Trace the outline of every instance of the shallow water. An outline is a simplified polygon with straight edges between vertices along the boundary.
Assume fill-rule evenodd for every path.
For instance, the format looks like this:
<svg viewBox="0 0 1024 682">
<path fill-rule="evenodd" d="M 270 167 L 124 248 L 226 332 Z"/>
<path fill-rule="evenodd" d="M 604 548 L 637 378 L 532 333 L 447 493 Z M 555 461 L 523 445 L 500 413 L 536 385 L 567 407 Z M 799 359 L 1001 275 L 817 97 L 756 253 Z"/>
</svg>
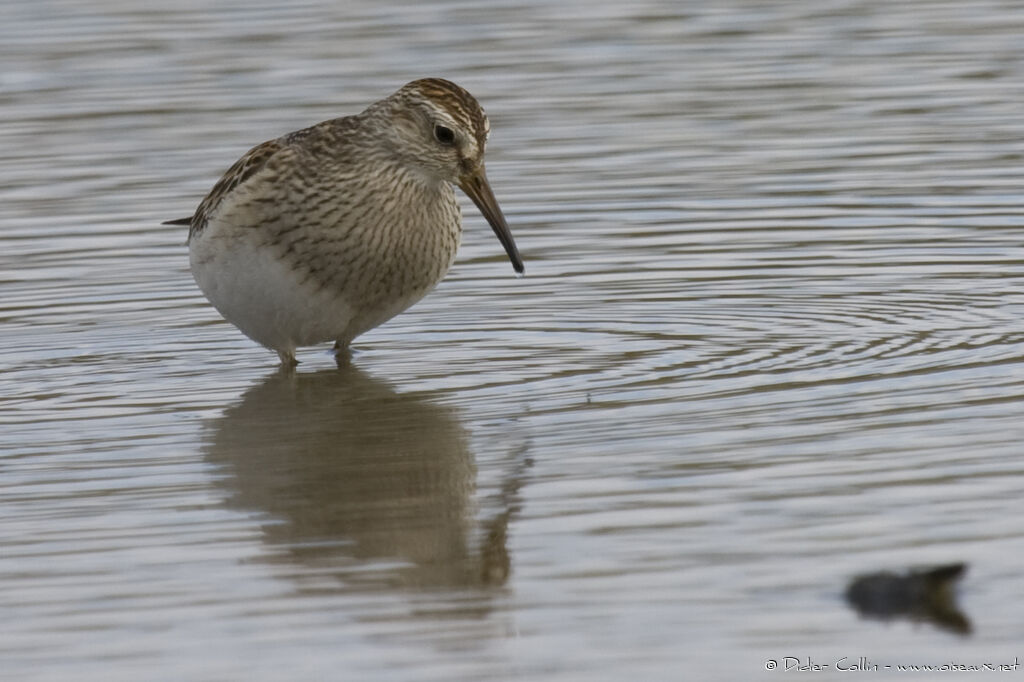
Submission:
<svg viewBox="0 0 1024 682">
<path fill-rule="evenodd" d="M 745 679 L 765 675 L 766 661 L 826 664 L 821 680 L 863 657 L 881 666 L 1008 663 L 1020 655 L 1023 531 L 1017 512 L 1024 493 L 1024 260 L 1021 171 L 1024 154 L 1024 7 L 998 2 L 517 3 L 499 11 L 465 3 L 298 3 L 282 8 L 237 2 L 158 9 L 107 1 L 8 3 L 0 30 L 0 149 L 0 434 L 0 662 L 11 679 L 397 679 Z M 465 241 L 456 268 L 427 300 L 358 340 L 352 367 L 337 369 L 326 348 L 305 350 L 294 375 L 220 319 L 190 280 L 183 230 L 158 224 L 189 213 L 221 172 L 253 143 L 360 107 L 423 75 L 449 76 L 478 96 L 492 117 L 488 172 L 527 262 L 527 278 L 517 280 L 488 227 L 467 201 Z M 861 619 L 842 599 L 847 581 L 861 572 L 957 561 L 970 563 L 958 600 L 973 629 L 963 637 L 926 623 Z"/>
</svg>

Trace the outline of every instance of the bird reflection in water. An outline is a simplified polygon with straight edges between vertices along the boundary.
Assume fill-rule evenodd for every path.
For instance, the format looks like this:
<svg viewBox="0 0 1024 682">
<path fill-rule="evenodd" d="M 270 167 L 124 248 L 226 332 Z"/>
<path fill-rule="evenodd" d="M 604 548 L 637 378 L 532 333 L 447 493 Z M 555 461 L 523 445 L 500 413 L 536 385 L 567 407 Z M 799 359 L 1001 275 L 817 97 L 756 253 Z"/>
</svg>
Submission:
<svg viewBox="0 0 1024 682">
<path fill-rule="evenodd" d="M 329 575 L 332 588 L 363 586 L 425 587 L 501 585 L 508 578 L 510 560 L 505 542 L 507 522 L 517 506 L 518 476 L 511 477 L 501 491 L 503 509 L 483 523 L 474 519 L 476 472 L 468 436 L 453 410 L 415 395 L 397 393 L 386 383 L 368 376 L 349 364 L 332 371 L 299 374 L 283 368 L 249 391 L 217 421 L 208 448 L 209 460 L 226 468 L 231 507 L 262 511 L 271 519 L 263 528 L 265 541 L 281 548 L 286 559 L 302 566 L 298 579 L 317 581 L 317 589 L 324 589 L 322 578 Z"/>
</svg>

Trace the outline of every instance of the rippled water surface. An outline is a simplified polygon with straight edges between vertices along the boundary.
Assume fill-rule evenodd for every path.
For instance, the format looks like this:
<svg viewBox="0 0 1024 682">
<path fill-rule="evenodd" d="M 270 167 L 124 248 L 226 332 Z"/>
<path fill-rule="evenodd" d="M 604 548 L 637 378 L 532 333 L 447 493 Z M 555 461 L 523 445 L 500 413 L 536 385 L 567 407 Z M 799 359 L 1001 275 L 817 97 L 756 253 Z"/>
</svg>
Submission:
<svg viewBox="0 0 1024 682">
<path fill-rule="evenodd" d="M 24 680 L 595 680 L 736 680 L 783 675 L 792 658 L 827 666 L 815 679 L 843 679 L 839 663 L 996 665 L 1022 658 L 1024 442 L 1024 114 L 1024 6 L 1013 2 L 521 2 L 499 9 L 473 3 L 170 3 L 14 1 L 0 23 L 0 334 L 0 660 L 4 678 Z M 255 142 L 358 109 L 423 75 L 452 77 L 480 98 L 493 121 L 488 171 L 527 263 L 527 278 L 517 279 L 485 222 L 466 200 L 465 244 L 450 276 L 421 304 L 359 339 L 352 366 L 338 370 L 326 348 L 304 350 L 297 373 L 277 371 L 275 358 L 222 321 L 191 281 L 183 230 L 159 222 L 189 214 L 220 173 Z M 861 618 L 842 596 L 858 573 L 963 561 L 970 565 L 957 597 L 969 634 L 919 620 Z"/>
</svg>

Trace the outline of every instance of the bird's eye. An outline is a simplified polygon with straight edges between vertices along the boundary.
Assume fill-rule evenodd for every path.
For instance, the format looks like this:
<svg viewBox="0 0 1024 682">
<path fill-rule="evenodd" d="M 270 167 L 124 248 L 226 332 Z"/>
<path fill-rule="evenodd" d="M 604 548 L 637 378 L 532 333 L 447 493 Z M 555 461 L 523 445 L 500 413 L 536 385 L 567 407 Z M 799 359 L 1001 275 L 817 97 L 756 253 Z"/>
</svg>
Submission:
<svg viewBox="0 0 1024 682">
<path fill-rule="evenodd" d="M 455 140 L 455 134 L 453 130 L 445 126 L 437 124 L 434 128 L 434 135 L 436 140 L 440 143 L 446 146 L 450 146 L 454 144 Z"/>
</svg>

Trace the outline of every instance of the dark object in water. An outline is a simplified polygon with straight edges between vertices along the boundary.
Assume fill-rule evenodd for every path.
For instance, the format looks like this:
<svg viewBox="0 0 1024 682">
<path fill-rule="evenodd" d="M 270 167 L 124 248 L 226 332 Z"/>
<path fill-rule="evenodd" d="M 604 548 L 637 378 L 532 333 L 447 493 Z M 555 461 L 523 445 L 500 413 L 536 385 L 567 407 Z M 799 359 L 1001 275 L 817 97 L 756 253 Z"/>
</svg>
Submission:
<svg viewBox="0 0 1024 682">
<path fill-rule="evenodd" d="M 967 566 L 964 562 L 923 569 L 913 569 L 904 574 L 881 572 L 858 576 L 851 582 L 846 591 L 847 600 L 861 616 L 885 620 L 903 618 L 918 622 L 928 622 L 942 629 L 961 635 L 968 635 L 971 631 L 971 622 L 959 609 L 956 603 L 955 584 L 966 572 Z"/>
</svg>

